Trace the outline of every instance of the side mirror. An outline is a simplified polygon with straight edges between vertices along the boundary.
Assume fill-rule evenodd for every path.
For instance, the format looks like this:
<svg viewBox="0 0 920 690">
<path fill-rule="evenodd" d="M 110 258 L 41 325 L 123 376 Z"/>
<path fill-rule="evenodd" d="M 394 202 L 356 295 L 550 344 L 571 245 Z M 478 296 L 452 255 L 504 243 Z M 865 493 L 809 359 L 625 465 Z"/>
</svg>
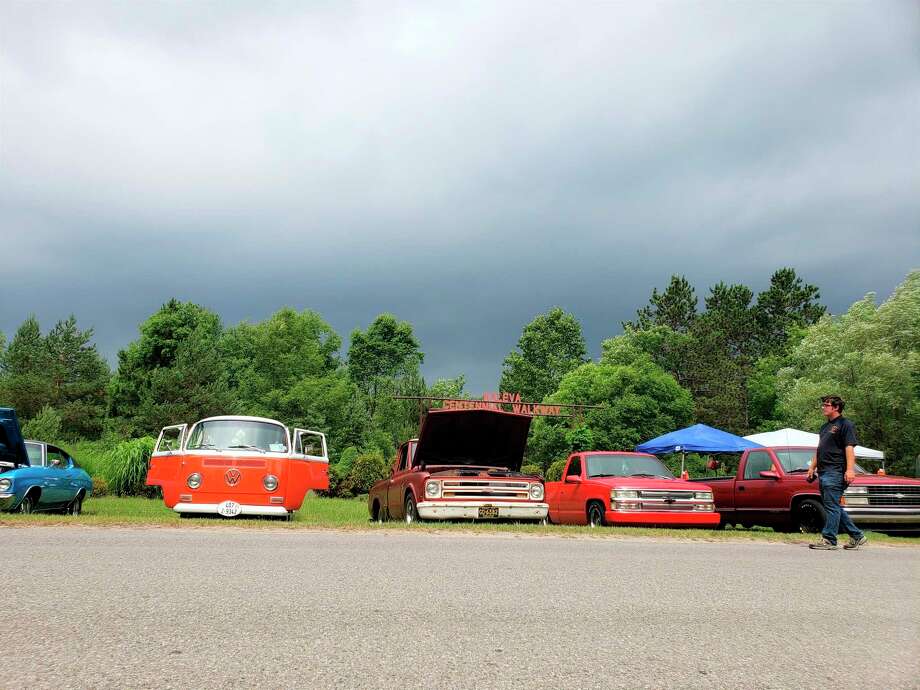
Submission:
<svg viewBox="0 0 920 690">
<path fill-rule="evenodd" d="M 774 471 L 761 471 L 759 474 L 760 477 L 766 479 L 770 479 L 779 480 L 779 475 Z"/>
<path fill-rule="evenodd" d="M 567 475 L 565 478 L 565 483 L 581 483 L 582 480 L 580 476 L 576 475 Z"/>
</svg>

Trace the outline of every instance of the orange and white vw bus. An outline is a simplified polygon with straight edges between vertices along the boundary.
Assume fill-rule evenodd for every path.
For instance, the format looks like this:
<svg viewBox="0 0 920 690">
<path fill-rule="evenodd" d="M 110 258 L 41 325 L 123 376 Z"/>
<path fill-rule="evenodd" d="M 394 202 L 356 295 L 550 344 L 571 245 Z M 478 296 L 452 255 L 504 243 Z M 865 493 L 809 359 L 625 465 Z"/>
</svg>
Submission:
<svg viewBox="0 0 920 690">
<path fill-rule="evenodd" d="M 292 433 L 280 422 L 265 418 L 241 416 L 219 416 L 201 420 L 188 429 L 187 423 L 166 427 L 160 432 L 150 463 L 145 484 L 161 487 L 165 504 L 180 514 L 216 514 L 228 517 L 243 515 L 290 517 L 301 506 L 308 489 L 328 489 L 328 452 L 324 433 L 295 428 Z"/>
</svg>

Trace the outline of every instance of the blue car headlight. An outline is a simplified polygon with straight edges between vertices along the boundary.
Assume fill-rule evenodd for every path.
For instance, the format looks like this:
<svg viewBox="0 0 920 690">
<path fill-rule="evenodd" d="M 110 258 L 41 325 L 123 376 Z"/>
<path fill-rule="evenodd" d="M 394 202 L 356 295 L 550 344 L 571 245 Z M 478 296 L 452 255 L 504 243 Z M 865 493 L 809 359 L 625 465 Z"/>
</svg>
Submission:
<svg viewBox="0 0 920 690">
<path fill-rule="evenodd" d="M 10 479 L 5 479 L 0 479 L 0 492 L 5 492 L 10 491 L 12 487 L 12 483 Z"/>
</svg>

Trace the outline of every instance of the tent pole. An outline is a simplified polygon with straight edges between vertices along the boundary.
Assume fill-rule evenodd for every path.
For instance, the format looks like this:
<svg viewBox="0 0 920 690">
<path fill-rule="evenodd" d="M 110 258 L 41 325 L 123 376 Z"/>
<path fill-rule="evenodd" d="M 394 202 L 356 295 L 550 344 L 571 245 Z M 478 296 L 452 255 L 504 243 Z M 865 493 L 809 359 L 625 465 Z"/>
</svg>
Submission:
<svg viewBox="0 0 920 690">
<path fill-rule="evenodd" d="M 685 454 L 682 450 L 681 457 L 681 474 L 682 476 L 685 470 Z"/>
</svg>

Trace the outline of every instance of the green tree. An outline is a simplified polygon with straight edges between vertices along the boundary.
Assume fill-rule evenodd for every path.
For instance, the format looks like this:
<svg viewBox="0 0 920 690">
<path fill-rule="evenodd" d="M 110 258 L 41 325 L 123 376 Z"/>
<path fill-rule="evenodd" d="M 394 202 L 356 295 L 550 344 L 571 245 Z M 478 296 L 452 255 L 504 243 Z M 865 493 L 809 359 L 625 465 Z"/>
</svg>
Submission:
<svg viewBox="0 0 920 690">
<path fill-rule="evenodd" d="M 50 365 L 48 352 L 39 323 L 34 315 L 30 315 L 20 326 L 0 359 L 0 400 L 4 404 L 16 408 L 20 417 L 24 419 L 29 419 L 37 415 L 44 405 L 49 404 L 51 397 L 51 382 L 48 371 Z"/>
<path fill-rule="evenodd" d="M 517 350 L 510 352 L 504 361 L 500 385 L 500 391 L 520 393 L 525 401 L 540 401 L 557 389 L 560 381 L 566 374 L 587 361 L 587 351 L 580 324 L 574 316 L 565 312 L 560 307 L 555 307 L 545 314 L 541 314 L 525 326 L 517 345 Z"/>
<path fill-rule="evenodd" d="M 872 294 L 857 302 L 840 318 L 823 317 L 808 329 L 801 341 L 791 352 L 789 365 L 778 373 L 779 409 L 788 425 L 816 431 L 823 421 L 819 408 L 819 396 L 838 393 L 846 402 L 845 414 L 855 421 L 861 444 L 883 450 L 895 470 L 912 473 L 920 448 L 920 270 L 910 273 L 888 300 L 878 307 Z"/>
<path fill-rule="evenodd" d="M 68 319 L 58 322 L 46 336 L 42 335 L 39 322 L 31 315 L 19 328 L 13 340 L 0 356 L 0 400 L 17 408 L 22 418 L 27 420 L 35 417 L 46 407 L 54 408 L 61 417 L 60 435 L 68 438 L 98 436 L 101 431 L 105 414 L 105 395 L 109 374 L 108 366 L 91 342 L 93 329 L 80 330 L 72 314 Z"/>
<path fill-rule="evenodd" d="M 317 380 L 335 374 L 339 368 L 338 352 L 341 346 L 341 339 L 319 314 L 309 310 L 300 312 L 284 307 L 268 319 L 255 324 L 243 323 L 226 330 L 221 341 L 221 355 L 227 367 L 229 383 L 239 401 L 240 408 L 249 414 L 271 417 L 278 416 L 286 398 L 297 385 L 305 379 Z"/>
<path fill-rule="evenodd" d="M 778 270 L 772 274 L 769 288 L 758 295 L 753 317 L 757 325 L 760 350 L 763 355 L 785 354 L 788 350 L 789 338 L 803 328 L 815 324 L 826 312 L 826 308 L 816 302 L 820 297 L 820 292 L 817 286 L 806 284 L 796 273 L 794 269 L 787 267 Z"/>
<path fill-rule="evenodd" d="M 623 322 L 624 329 L 628 326 L 635 330 L 646 330 L 654 326 L 664 326 L 678 333 L 685 333 L 692 327 L 697 315 L 697 299 L 694 289 L 684 276 L 672 275 L 668 286 L 662 294 L 654 288 L 648 305 L 638 310 L 636 322 Z"/>
<path fill-rule="evenodd" d="M 410 323 L 399 320 L 391 314 L 384 313 L 378 316 L 365 332 L 357 329 L 352 332 L 347 359 L 348 372 L 354 382 L 369 396 L 369 413 L 373 416 L 379 401 L 382 386 L 391 389 L 396 378 L 416 375 L 424 357 Z"/>
<path fill-rule="evenodd" d="M 630 449 L 645 440 L 688 424 L 692 420 L 693 402 L 690 394 L 679 386 L 673 377 L 649 360 L 640 358 L 631 364 L 609 363 L 603 357 L 600 363 L 586 363 L 564 376 L 557 391 L 546 399 L 552 403 L 597 405 L 599 409 L 589 409 L 578 419 L 535 418 L 528 450 L 528 461 L 546 467 L 575 450 L 606 449 Z"/>
<path fill-rule="evenodd" d="M 118 353 L 118 368 L 109 385 L 110 410 L 112 415 L 120 418 L 130 433 L 155 433 L 164 425 L 185 422 L 190 423 L 207 416 L 234 413 L 237 407 L 229 386 L 227 367 L 219 352 L 223 329 L 218 315 L 196 304 L 172 299 L 140 325 L 140 337 Z"/>
</svg>

